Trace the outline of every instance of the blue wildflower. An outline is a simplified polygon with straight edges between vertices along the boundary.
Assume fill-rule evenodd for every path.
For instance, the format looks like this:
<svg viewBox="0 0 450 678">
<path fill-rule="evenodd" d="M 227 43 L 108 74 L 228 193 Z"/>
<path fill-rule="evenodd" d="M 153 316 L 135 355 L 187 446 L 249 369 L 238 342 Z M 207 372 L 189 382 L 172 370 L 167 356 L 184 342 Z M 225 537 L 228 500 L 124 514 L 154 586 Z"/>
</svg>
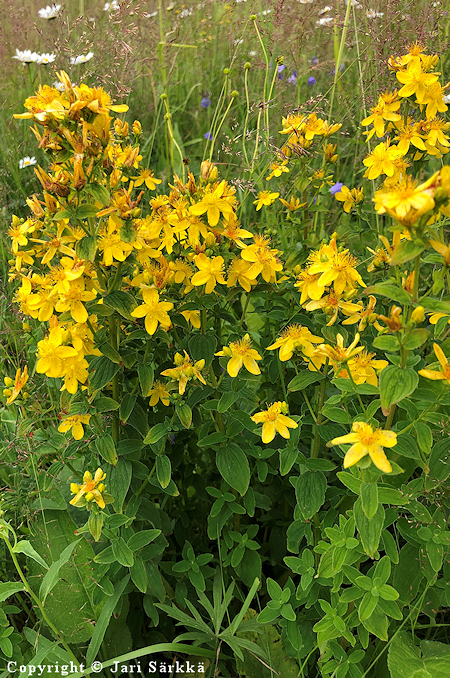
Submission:
<svg viewBox="0 0 450 678">
<path fill-rule="evenodd" d="M 310 76 L 308 79 L 308 85 L 311 86 L 315 85 L 317 81 L 313 76 Z"/>
<path fill-rule="evenodd" d="M 291 84 L 296 85 L 297 83 L 297 72 L 295 69 L 292 74 L 288 79 L 287 81 Z"/>
<path fill-rule="evenodd" d="M 204 134 L 204 138 L 209 141 L 212 140 L 213 136 L 212 138 L 212 133 L 209 131 Z"/>
<path fill-rule="evenodd" d="M 342 182 L 338 182 L 331 186 L 329 190 L 329 191 L 333 196 L 337 193 L 340 192 L 344 184 Z"/>
<path fill-rule="evenodd" d="M 210 106 L 212 102 L 211 101 L 208 97 L 203 97 L 201 101 L 201 106 L 206 109 Z"/>
<path fill-rule="evenodd" d="M 278 65 L 278 79 L 283 79 L 284 77 L 282 74 L 286 67 L 284 64 L 280 64 L 282 65 Z"/>
<path fill-rule="evenodd" d="M 312 60 L 312 64 L 315 65 L 317 65 L 319 62 L 318 58 L 315 56 L 313 56 Z"/>
</svg>

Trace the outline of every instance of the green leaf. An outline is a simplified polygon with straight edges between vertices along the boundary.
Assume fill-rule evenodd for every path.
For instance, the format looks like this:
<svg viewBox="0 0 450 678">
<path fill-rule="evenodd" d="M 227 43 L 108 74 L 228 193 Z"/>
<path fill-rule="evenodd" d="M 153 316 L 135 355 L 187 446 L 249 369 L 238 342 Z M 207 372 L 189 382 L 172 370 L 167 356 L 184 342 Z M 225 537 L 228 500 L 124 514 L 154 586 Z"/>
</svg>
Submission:
<svg viewBox="0 0 450 678">
<path fill-rule="evenodd" d="M 445 481 L 450 475 L 450 449 L 447 439 L 440 441 L 433 446 L 429 461 L 429 474 L 425 478 L 425 490 L 429 491 Z"/>
<path fill-rule="evenodd" d="M 117 561 L 116 560 L 112 546 L 108 546 L 97 554 L 94 558 L 94 562 L 101 564 L 109 564 Z"/>
<path fill-rule="evenodd" d="M 221 432 L 214 432 L 200 439 L 199 438 L 197 445 L 200 447 L 213 447 L 227 440 L 227 436 Z"/>
<path fill-rule="evenodd" d="M 343 471 L 337 472 L 337 476 L 342 483 L 349 489 L 356 494 L 360 495 L 360 490 L 362 483 L 362 481 L 354 476 L 349 472 Z"/>
<path fill-rule="evenodd" d="M 404 343 L 404 348 L 408 350 L 413 350 L 423 345 L 427 340 L 431 332 L 423 328 L 416 328 L 411 331 L 407 337 L 406 341 Z"/>
<path fill-rule="evenodd" d="M 91 183 L 85 186 L 85 191 L 91 194 L 94 199 L 102 203 L 103 207 L 109 205 L 110 199 L 110 194 L 108 190 L 105 186 L 98 184 Z"/>
<path fill-rule="evenodd" d="M 123 360 L 119 353 L 108 343 L 104 343 L 100 345 L 100 350 L 104 356 L 105 356 L 114 363 L 121 365 L 123 362 Z"/>
<path fill-rule="evenodd" d="M 216 455 L 216 465 L 223 479 L 242 496 L 247 492 L 250 480 L 250 469 L 247 456 L 237 445 L 233 444 L 218 449 Z"/>
<path fill-rule="evenodd" d="M 360 535 L 364 550 L 370 558 L 374 558 L 376 552 L 378 548 L 381 532 L 383 528 L 385 516 L 385 512 L 382 504 L 379 504 L 376 512 L 372 518 L 368 519 L 363 510 L 361 498 L 358 498 L 354 505 L 354 512 L 357 528 Z"/>
<path fill-rule="evenodd" d="M 388 665 L 391 678 L 437 678 L 432 674 L 428 674 L 425 670 L 425 665 L 421 657 L 420 649 L 414 643 L 410 634 L 403 631 L 398 631 L 392 638 L 388 653 Z"/>
<path fill-rule="evenodd" d="M 21 553 L 32 559 L 36 562 L 43 567 L 48 570 L 49 568 L 45 561 L 43 559 L 28 540 L 20 540 L 13 549 L 13 552 L 16 554 Z"/>
<path fill-rule="evenodd" d="M 130 485 L 132 472 L 132 467 L 130 462 L 121 458 L 119 458 L 117 465 L 109 470 L 107 476 L 106 481 L 108 493 L 112 495 L 114 499 L 114 507 L 117 513 L 121 513 L 124 501 Z"/>
<path fill-rule="evenodd" d="M 156 473 L 158 481 L 163 489 L 167 488 L 170 482 L 171 478 L 171 463 L 169 458 L 166 454 L 156 456 Z"/>
<path fill-rule="evenodd" d="M 365 594 L 359 606 L 358 611 L 358 615 L 361 622 L 363 622 L 371 616 L 376 606 L 378 601 L 377 597 L 373 596 L 369 590 Z"/>
<path fill-rule="evenodd" d="M 227 411 L 230 407 L 240 396 L 240 394 L 235 392 L 231 391 L 227 393 L 224 393 L 221 397 L 217 407 L 217 412 L 223 413 Z"/>
<path fill-rule="evenodd" d="M 95 625 L 93 635 L 86 654 L 86 663 L 90 666 L 96 657 L 101 645 L 112 615 L 129 581 L 130 577 L 128 574 L 115 588 L 113 595 L 107 598 L 99 617 Z"/>
<path fill-rule="evenodd" d="M 86 260 L 92 262 L 94 261 L 97 247 L 97 238 L 94 236 L 85 236 L 79 240 L 76 244 L 75 250 L 77 255 L 79 259 Z"/>
<path fill-rule="evenodd" d="M 95 217 L 99 209 L 95 205 L 91 204 L 83 204 L 76 209 L 75 216 L 76 219 L 85 219 Z"/>
<path fill-rule="evenodd" d="M 382 640 L 387 642 L 388 638 L 388 629 L 389 623 L 387 618 L 380 608 L 380 606 L 377 606 L 370 617 L 364 620 L 363 624 L 366 629 L 371 633 L 372 633 Z"/>
<path fill-rule="evenodd" d="M 397 443 L 392 451 L 403 456 L 406 457 L 421 461 L 421 457 L 420 452 L 415 439 L 411 435 L 407 434 L 402 434 L 397 437 Z"/>
<path fill-rule="evenodd" d="M 145 594 L 147 590 L 148 580 L 145 564 L 142 558 L 138 555 L 136 555 L 134 563 L 130 570 L 131 578 L 138 590 Z"/>
<path fill-rule="evenodd" d="M 120 421 L 124 424 L 127 422 L 134 408 L 137 398 L 137 397 L 129 393 L 125 393 L 122 398 L 122 403 L 121 401 L 119 413 Z"/>
<path fill-rule="evenodd" d="M 111 398 L 107 397 L 102 397 L 102 396 L 95 399 L 93 405 L 99 413 L 108 411 L 112 411 L 118 409 L 120 405 L 117 401 Z"/>
<path fill-rule="evenodd" d="M 298 391 L 303 390 L 311 384 L 321 380 L 324 378 L 323 373 L 304 370 L 302 371 L 291 380 L 288 385 L 288 390 L 293 391 Z"/>
<path fill-rule="evenodd" d="M 418 444 L 421 450 L 426 454 L 430 454 L 433 443 L 433 435 L 430 427 L 425 423 L 421 421 L 417 421 L 414 425 L 416 432 Z"/>
<path fill-rule="evenodd" d="M 283 450 L 279 450 L 280 460 L 280 472 L 281 476 L 287 475 L 296 461 L 299 455 L 298 448 L 287 445 Z"/>
<path fill-rule="evenodd" d="M 128 542 L 128 546 L 133 552 L 147 545 L 153 541 L 161 534 L 161 530 L 157 529 L 149 529 L 147 530 L 143 530 L 134 534 L 129 538 Z"/>
<path fill-rule="evenodd" d="M 97 303 L 99 304 L 94 304 L 89 306 L 89 311 L 90 313 L 95 314 L 102 317 L 108 317 L 112 315 L 113 315 L 114 311 L 115 310 L 106 305 L 102 303 L 103 304 Z"/>
<path fill-rule="evenodd" d="M 394 365 L 389 365 L 381 371 L 380 376 L 379 384 L 382 407 L 386 411 L 394 404 L 399 402 L 413 393 L 417 386 L 419 379 L 418 375 L 413 369 L 407 368 L 401 368 Z"/>
<path fill-rule="evenodd" d="M 0 602 L 4 601 L 10 596 L 20 591 L 24 590 L 24 586 L 22 582 L 0 582 Z"/>
<path fill-rule="evenodd" d="M 325 500 L 325 495 L 327 484 L 325 476 L 320 472 L 307 471 L 297 478 L 295 489 L 297 503 L 305 520 L 309 520 L 321 507 Z"/>
<path fill-rule="evenodd" d="M 108 463 L 114 466 L 116 466 L 118 459 L 117 453 L 114 441 L 111 435 L 105 434 L 100 436 L 95 439 L 95 444 L 98 454 Z"/>
<path fill-rule="evenodd" d="M 147 412 L 143 410 L 139 403 L 135 402 L 134 406 L 131 412 L 128 417 L 127 421 L 128 425 L 133 427 L 144 439 L 147 434 L 149 430 Z"/>
<path fill-rule="evenodd" d="M 112 292 L 103 298 L 104 304 L 112 308 L 116 311 L 123 317 L 129 320 L 136 320 L 131 316 L 131 312 L 136 308 L 136 304 L 134 298 L 131 294 L 120 290 L 117 290 Z"/>
<path fill-rule="evenodd" d="M 52 590 L 58 582 L 60 578 L 59 575 L 61 567 L 67 563 L 70 558 L 75 547 L 81 541 L 79 539 L 68 545 L 62 552 L 59 558 L 56 562 L 53 562 L 43 579 L 39 591 L 39 597 L 42 603 L 44 603 L 47 596 Z"/>
<path fill-rule="evenodd" d="M 414 242 L 411 240 L 403 240 L 396 246 L 393 254 L 390 260 L 390 265 L 393 266 L 397 265 L 401 265 L 413 259 L 420 254 L 425 249 L 425 245 L 422 243 Z"/>
<path fill-rule="evenodd" d="M 399 556 L 398 552 L 397 545 L 391 533 L 387 529 L 382 532 L 381 538 L 386 555 L 387 555 L 393 564 L 398 564 L 399 560 Z"/>
<path fill-rule="evenodd" d="M 387 282 L 382 282 L 368 287 L 364 290 L 364 294 L 387 297 L 390 301 L 395 301 L 401 304 L 412 304 L 412 297 L 399 285 Z"/>
<path fill-rule="evenodd" d="M 195 334 L 190 339 L 188 343 L 190 356 L 196 361 L 204 359 L 205 361 L 205 367 L 209 367 L 213 359 L 217 344 L 217 340 L 214 334 Z"/>
<path fill-rule="evenodd" d="M 350 423 L 352 420 L 350 414 L 344 409 L 337 407 L 325 405 L 322 410 L 322 414 L 327 418 L 337 423 Z"/>
<path fill-rule="evenodd" d="M 400 349 L 400 344 L 398 340 L 395 336 L 391 335 L 383 335 L 374 339 L 372 343 L 374 347 L 378 349 L 386 352 L 390 352 L 394 353 Z"/>
<path fill-rule="evenodd" d="M 178 404 L 177 402 L 175 409 L 177 415 L 180 421 L 184 428 L 189 429 L 192 423 L 192 411 L 190 407 L 185 403 Z"/>
<path fill-rule="evenodd" d="M 439 313 L 443 313 L 446 315 L 450 315 L 450 301 L 442 301 L 437 299 L 433 299 L 428 297 L 425 297 L 419 301 L 419 304 L 423 306 L 426 311 L 430 312 Z"/>
<path fill-rule="evenodd" d="M 133 554 L 131 550 L 127 545 L 122 537 L 118 537 L 120 538 L 112 543 L 112 549 L 115 557 L 118 562 L 125 567 L 132 567 L 134 560 Z"/>
<path fill-rule="evenodd" d="M 119 365 L 113 362 L 108 357 L 103 356 L 99 357 L 95 357 L 90 363 L 89 388 L 91 394 L 105 387 L 112 380 L 119 370 Z"/>
<path fill-rule="evenodd" d="M 362 483 L 360 490 L 361 501 L 361 505 L 364 513 L 369 520 L 374 516 L 377 511 L 378 507 L 378 486 L 376 482 L 370 483 Z"/>
<path fill-rule="evenodd" d="M 165 424 L 159 423 L 152 427 L 144 439 L 143 443 L 147 445 L 149 444 L 153 444 L 157 442 L 165 436 L 167 436 L 169 432 Z"/>
<path fill-rule="evenodd" d="M 138 375 L 141 388 L 141 392 L 143 397 L 148 397 L 153 386 L 154 380 L 154 369 L 153 365 L 138 365 Z"/>
</svg>

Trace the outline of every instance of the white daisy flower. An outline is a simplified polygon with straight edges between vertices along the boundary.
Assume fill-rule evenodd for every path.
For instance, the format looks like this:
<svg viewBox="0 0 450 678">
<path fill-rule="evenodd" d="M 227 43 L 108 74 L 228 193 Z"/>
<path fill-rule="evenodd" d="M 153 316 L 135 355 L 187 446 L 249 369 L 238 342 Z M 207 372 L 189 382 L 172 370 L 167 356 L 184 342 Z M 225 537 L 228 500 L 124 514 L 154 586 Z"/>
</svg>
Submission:
<svg viewBox="0 0 450 678">
<path fill-rule="evenodd" d="M 44 65 L 49 64 L 55 61 L 56 55 L 49 53 L 44 53 L 42 54 L 37 54 L 38 58 L 36 62 L 37 63 L 41 65 Z"/>
<path fill-rule="evenodd" d="M 330 6 L 325 6 L 324 8 L 319 11 L 319 15 L 322 15 L 332 10 L 332 7 Z"/>
<path fill-rule="evenodd" d="M 151 13 L 145 13 L 142 15 L 146 18 L 152 18 L 156 16 L 157 16 L 158 12 L 159 11 L 155 11 Z"/>
<path fill-rule="evenodd" d="M 333 17 L 324 17 L 315 22 L 317 26 L 328 26 L 332 25 L 334 20 Z"/>
<path fill-rule="evenodd" d="M 448 95 L 444 95 L 443 100 L 445 104 L 450 104 L 450 94 L 446 94 Z"/>
<path fill-rule="evenodd" d="M 55 19 L 58 14 L 61 8 L 61 4 L 53 4 L 52 6 L 48 5 L 44 8 L 40 9 L 38 12 L 39 17 L 48 20 Z"/>
<path fill-rule="evenodd" d="M 272 11 L 272 9 L 267 9 L 262 11 L 262 15 L 265 16 L 271 13 Z"/>
<path fill-rule="evenodd" d="M 34 156 L 30 157 L 31 156 L 25 156 L 25 157 L 19 160 L 19 168 L 22 169 L 29 166 L 34 165 L 37 163 L 36 159 Z"/>
<path fill-rule="evenodd" d="M 38 63 L 39 55 L 35 52 L 31 52 L 31 50 L 25 50 L 23 51 L 16 49 L 16 55 L 12 57 L 18 60 L 23 63 Z"/>
<path fill-rule="evenodd" d="M 243 38 L 238 38 L 234 40 L 233 44 L 236 46 L 243 43 Z"/>
<path fill-rule="evenodd" d="M 112 0 L 112 2 L 106 2 L 103 9 L 105 11 L 116 11 L 120 9 L 119 2 L 118 4 L 117 0 Z"/>
<path fill-rule="evenodd" d="M 366 17 L 370 19 L 378 18 L 382 18 L 384 15 L 384 13 L 382 12 L 378 12 L 372 9 L 369 9 L 366 13 Z"/>
<path fill-rule="evenodd" d="M 65 88 L 62 82 L 58 81 L 54 81 L 52 85 L 54 88 L 61 92 L 65 91 Z"/>
<path fill-rule="evenodd" d="M 188 16 L 193 14 L 193 13 L 192 9 L 182 9 L 184 10 L 180 11 L 179 16 L 181 18 L 185 18 Z"/>
<path fill-rule="evenodd" d="M 252 57 L 256 56 L 256 51 L 252 50 L 253 51 L 249 51 L 248 54 L 251 58 Z"/>
<path fill-rule="evenodd" d="M 70 60 L 71 65 L 77 65 L 85 63 L 89 61 L 93 58 L 94 54 L 93 52 L 89 52 L 85 55 L 80 55 L 75 57 L 71 57 Z"/>
</svg>

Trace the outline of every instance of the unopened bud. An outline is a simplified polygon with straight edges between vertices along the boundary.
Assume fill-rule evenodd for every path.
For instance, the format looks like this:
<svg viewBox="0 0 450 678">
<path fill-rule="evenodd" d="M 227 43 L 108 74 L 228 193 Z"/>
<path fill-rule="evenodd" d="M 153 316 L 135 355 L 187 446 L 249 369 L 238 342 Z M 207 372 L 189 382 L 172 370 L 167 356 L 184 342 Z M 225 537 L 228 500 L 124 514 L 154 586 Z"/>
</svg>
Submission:
<svg viewBox="0 0 450 678">
<path fill-rule="evenodd" d="M 230 73 L 230 69 L 228 68 L 224 68 L 223 70 L 223 74 L 226 75 L 228 75 Z"/>
<path fill-rule="evenodd" d="M 142 127 L 140 122 L 136 120 L 136 121 L 133 122 L 132 129 L 134 135 L 139 136 L 142 132 Z"/>
<path fill-rule="evenodd" d="M 11 396 L 12 392 L 11 389 L 7 388 L 6 388 L 4 389 L 3 390 L 3 394 L 6 398 L 7 397 Z"/>
<path fill-rule="evenodd" d="M 87 502 L 91 502 L 94 498 L 94 496 L 92 492 L 87 492 L 85 496 L 85 498 Z"/>
<path fill-rule="evenodd" d="M 5 377 L 4 380 L 5 386 L 9 387 L 13 386 L 14 382 L 12 378 L 8 377 Z"/>
<path fill-rule="evenodd" d="M 411 315 L 411 321 L 416 324 L 422 323 L 424 321 L 425 317 L 425 311 L 423 306 L 417 306 L 413 311 Z"/>
<path fill-rule="evenodd" d="M 216 238 L 214 234 L 210 232 L 206 233 L 205 242 L 206 247 L 213 247 L 216 243 Z"/>
<path fill-rule="evenodd" d="M 208 160 L 206 160 L 201 163 L 201 171 L 200 169 L 201 179 L 206 181 L 213 182 L 217 180 L 218 174 L 218 170 L 215 164 Z"/>
<path fill-rule="evenodd" d="M 251 69 L 251 64 L 250 62 L 246 62 L 244 65 L 244 69 L 248 70 Z"/>
</svg>

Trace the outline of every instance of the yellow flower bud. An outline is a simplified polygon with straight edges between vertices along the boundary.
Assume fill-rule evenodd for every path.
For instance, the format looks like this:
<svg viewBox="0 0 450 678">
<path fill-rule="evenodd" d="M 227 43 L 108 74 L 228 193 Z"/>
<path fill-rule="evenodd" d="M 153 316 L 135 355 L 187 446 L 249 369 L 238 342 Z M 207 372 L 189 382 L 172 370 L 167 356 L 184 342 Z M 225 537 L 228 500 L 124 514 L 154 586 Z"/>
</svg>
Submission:
<svg viewBox="0 0 450 678">
<path fill-rule="evenodd" d="M 28 323 L 24 322 L 22 325 L 23 330 L 26 332 L 31 332 L 31 327 Z"/>
<path fill-rule="evenodd" d="M 217 180 L 218 174 L 218 170 L 215 164 L 208 160 L 206 160 L 201 163 L 201 167 L 200 174 L 201 172 L 201 177 L 204 181 L 213 182 Z"/>
<path fill-rule="evenodd" d="M 12 393 L 11 389 L 7 388 L 3 389 L 3 394 L 5 397 L 9 397 Z"/>
<path fill-rule="evenodd" d="M 85 494 L 85 498 L 87 502 L 91 502 L 94 498 L 94 496 L 92 492 L 88 492 Z"/>
<path fill-rule="evenodd" d="M 417 306 L 413 311 L 411 315 L 411 321 L 416 324 L 422 323 L 424 321 L 425 317 L 425 311 L 423 306 Z"/>
<path fill-rule="evenodd" d="M 141 124 L 138 120 L 134 121 L 132 126 L 132 130 L 135 136 L 139 136 L 142 132 L 142 129 Z"/>
<path fill-rule="evenodd" d="M 70 484 L 70 489 L 73 494 L 77 494 L 78 493 L 80 488 L 79 487 L 77 484 L 73 483 Z"/>
<path fill-rule="evenodd" d="M 13 379 L 9 377 L 5 377 L 4 380 L 5 386 L 10 387 L 14 385 L 14 381 Z"/>
<path fill-rule="evenodd" d="M 179 353 L 176 353 L 174 357 L 174 364 L 178 366 L 183 364 L 184 360 L 183 356 Z"/>
<path fill-rule="evenodd" d="M 104 492 L 106 488 L 104 484 L 102 483 L 100 483 L 97 488 L 100 493 L 103 493 Z"/>
<path fill-rule="evenodd" d="M 281 413 L 284 414 L 288 414 L 289 410 L 287 403 L 284 401 L 282 402 L 281 403 Z"/>
<path fill-rule="evenodd" d="M 22 395 L 23 400 L 28 400 L 30 396 L 29 393 L 25 392 L 23 392 Z"/>
<path fill-rule="evenodd" d="M 211 247 L 215 245 L 216 243 L 216 238 L 214 234 L 210 232 L 209 231 L 206 235 L 205 240 L 205 244 L 207 247 Z"/>
<path fill-rule="evenodd" d="M 86 471 L 83 476 L 83 480 L 85 483 L 89 480 L 92 480 L 92 474 L 88 471 Z"/>
</svg>

